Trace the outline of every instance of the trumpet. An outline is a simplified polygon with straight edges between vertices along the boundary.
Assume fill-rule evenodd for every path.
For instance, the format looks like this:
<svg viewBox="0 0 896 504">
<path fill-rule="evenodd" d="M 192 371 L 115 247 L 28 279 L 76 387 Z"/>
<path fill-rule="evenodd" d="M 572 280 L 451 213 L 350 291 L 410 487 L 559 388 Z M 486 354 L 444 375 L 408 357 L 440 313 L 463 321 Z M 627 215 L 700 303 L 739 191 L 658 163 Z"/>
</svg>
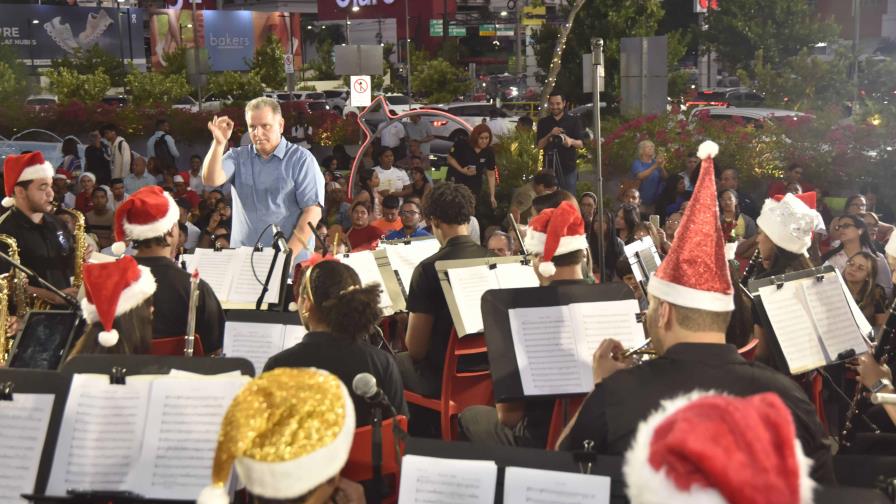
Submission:
<svg viewBox="0 0 896 504">
<path fill-rule="evenodd" d="M 652 340 L 648 337 L 644 343 L 639 346 L 628 349 L 622 354 L 621 358 L 625 359 L 636 356 L 654 358 L 657 354 L 656 350 L 652 348 Z"/>
</svg>

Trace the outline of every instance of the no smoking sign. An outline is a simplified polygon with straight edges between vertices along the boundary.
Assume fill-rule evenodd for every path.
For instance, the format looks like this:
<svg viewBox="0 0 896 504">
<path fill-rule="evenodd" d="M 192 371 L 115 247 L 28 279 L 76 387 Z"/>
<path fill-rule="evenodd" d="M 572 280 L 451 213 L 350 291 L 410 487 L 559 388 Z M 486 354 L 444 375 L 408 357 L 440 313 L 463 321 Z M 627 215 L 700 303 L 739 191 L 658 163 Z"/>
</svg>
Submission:
<svg viewBox="0 0 896 504">
<path fill-rule="evenodd" d="M 371 101 L 371 77 L 367 74 L 362 76 L 351 76 L 350 80 L 351 84 L 350 88 L 351 90 L 351 105 L 354 107 L 365 107 L 370 105 Z"/>
</svg>

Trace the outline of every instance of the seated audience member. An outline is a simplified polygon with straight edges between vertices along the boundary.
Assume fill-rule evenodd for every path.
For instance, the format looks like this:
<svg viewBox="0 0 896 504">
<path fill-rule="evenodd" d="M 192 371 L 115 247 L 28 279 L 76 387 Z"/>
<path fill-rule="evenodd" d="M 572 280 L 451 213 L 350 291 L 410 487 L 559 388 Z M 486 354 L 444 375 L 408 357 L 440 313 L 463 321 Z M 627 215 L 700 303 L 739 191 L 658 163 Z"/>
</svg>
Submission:
<svg viewBox="0 0 896 504">
<path fill-rule="evenodd" d="M 887 297 L 883 287 L 877 284 L 874 279 L 878 278 L 877 265 L 877 258 L 869 252 L 861 251 L 849 258 L 843 272 L 843 278 L 858 307 L 871 325 L 877 327 L 881 327 L 885 324 L 887 316 Z"/>
<path fill-rule="evenodd" d="M 112 197 L 109 202 L 110 210 L 114 211 L 126 200 L 129 195 L 125 191 L 123 179 L 117 178 L 111 180 L 110 190 L 112 194 Z"/>
<path fill-rule="evenodd" d="M 681 221 L 683 214 L 681 211 L 668 215 L 663 227 L 666 237 L 663 245 L 664 249 L 659 251 L 661 254 L 665 255 L 669 253 L 673 241 L 674 241 L 676 233 Z"/>
<path fill-rule="evenodd" d="M 721 171 L 718 187 L 719 191 L 728 190 L 735 190 L 740 211 L 755 220 L 759 216 L 760 210 L 749 194 L 739 190 L 739 180 L 737 170 L 733 168 L 726 168 Z M 683 208 L 679 211 L 683 212 Z"/>
<path fill-rule="evenodd" d="M 179 210 L 179 222 L 185 224 L 188 230 L 185 246 L 186 250 L 192 250 L 196 248 L 202 236 L 203 232 L 190 221 L 192 206 L 190 202 L 184 199 L 176 199 L 176 203 Z"/>
<path fill-rule="evenodd" d="M 359 373 L 370 373 L 376 380 L 377 386 L 383 390 L 390 403 L 400 415 L 408 415 L 400 374 L 393 358 L 387 353 L 368 343 L 366 338 L 374 332 L 383 314 L 379 306 L 381 286 L 377 284 L 363 286 L 356 272 L 348 266 L 335 261 L 325 260 L 307 267 L 296 290 L 297 305 L 301 322 L 308 331 L 300 343 L 271 357 L 265 366 L 264 371 L 285 367 L 312 367 L 335 373 L 348 388 Z M 362 397 L 352 394 L 358 426 L 369 425 L 371 418 L 369 405 Z"/>
<path fill-rule="evenodd" d="M 83 172 L 78 179 L 80 189 L 75 199 L 75 209 L 84 214 L 93 209 L 93 193 L 96 186 L 96 179 L 95 175 L 89 172 Z"/>
<path fill-rule="evenodd" d="M 402 222 L 399 216 L 399 209 L 401 205 L 401 200 L 395 196 L 385 196 L 383 200 L 382 218 L 374 220 L 369 224 L 378 228 L 384 234 L 402 229 Z"/>
<path fill-rule="evenodd" d="M 153 295 L 156 290 L 156 282 L 148 267 L 140 266 L 131 256 L 125 256 L 115 261 L 103 263 L 85 263 L 83 269 L 85 298 L 80 303 L 87 324 L 85 331 L 72 350 L 69 358 L 83 354 L 149 354 L 151 349 L 153 314 Z"/>
<path fill-rule="evenodd" d="M 441 378 L 444 365 L 444 357 L 453 323 L 435 266 L 436 262 L 441 260 L 482 258 L 489 256 L 488 250 L 476 244 L 469 235 L 469 223 L 475 203 L 471 192 L 465 186 L 445 181 L 435 187 L 424 202 L 423 212 L 432 226 L 433 234 L 441 245 L 440 250 L 420 263 L 414 271 L 409 289 L 407 307 L 409 314 L 408 325 L 405 342 L 409 352 L 398 354 L 398 363 L 405 389 L 431 397 L 439 397 L 441 390 Z"/>
<path fill-rule="evenodd" d="M 487 249 L 491 252 L 496 256 L 501 257 L 513 256 L 514 252 L 513 240 L 509 234 L 502 231 L 494 231 L 487 241 Z"/>
<path fill-rule="evenodd" d="M 154 185 L 156 184 L 156 179 L 154 175 L 147 172 L 147 159 L 141 156 L 135 154 L 132 164 L 131 172 L 123 178 L 123 183 L 127 194 L 132 194 L 143 187 Z"/>
<path fill-rule="evenodd" d="M 361 168 L 358 174 L 358 190 L 355 194 L 352 203 L 359 202 L 366 203 L 371 216 L 371 220 L 375 220 L 382 217 L 382 202 L 383 198 L 378 189 L 380 186 L 380 180 L 379 176 L 375 170 L 366 168 Z"/>
<path fill-rule="evenodd" d="M 859 215 L 849 214 L 841 217 L 834 228 L 838 234 L 841 242 L 838 246 L 830 250 L 821 257 L 822 263 L 832 265 L 843 273 L 849 258 L 862 251 L 867 252 L 874 257 L 877 267 L 877 277 L 873 280 L 885 290 L 887 297 L 891 295 L 893 287 L 891 279 L 891 272 L 883 254 L 877 253 L 867 231 L 865 222 Z"/>
<path fill-rule="evenodd" d="M 569 202 L 563 202 L 556 208 L 546 209 L 531 220 L 525 241 L 527 250 L 535 256 L 532 266 L 543 285 L 585 284 L 583 269 L 588 245 L 585 233 L 584 222 L 578 209 Z M 554 402 L 554 399 L 498 402 L 495 407 L 485 406 L 473 406 L 466 408 L 460 416 L 459 423 L 464 434 L 471 442 L 512 446 L 545 447 Z"/>
<path fill-rule="evenodd" d="M 188 184 L 188 188 L 201 196 L 207 192 L 206 188 L 202 182 L 201 169 L 203 161 L 202 157 L 194 153 L 190 158 L 190 169 L 188 173 L 189 177 Z"/>
<path fill-rule="evenodd" d="M 74 208 L 76 195 L 71 192 L 69 188 L 69 179 L 66 175 L 56 173 L 53 177 L 52 186 L 54 193 L 53 201 L 57 206 L 64 208 Z"/>
<path fill-rule="evenodd" d="M 328 226 L 339 225 L 343 229 L 348 229 L 351 225 L 351 218 L 350 214 L 351 204 L 346 201 L 346 190 L 336 182 L 330 182 L 326 184 L 325 202 L 321 221 L 326 223 Z"/>
<path fill-rule="evenodd" d="M 532 201 L 532 207 L 536 212 L 536 214 L 548 208 L 555 208 L 565 201 L 571 202 L 574 206 L 578 207 L 578 202 L 574 195 L 562 189 L 557 189 L 557 190 L 545 193 L 535 197 Z"/>
<path fill-rule="evenodd" d="M 347 462 L 355 434 L 355 413 L 352 400 L 346 387 L 337 377 L 324 370 L 308 368 L 293 369 L 278 369 L 259 376 L 243 387 L 231 403 L 222 421 L 211 473 L 211 484 L 203 489 L 196 500 L 197 504 L 221 504 L 231 501 L 226 486 L 235 467 L 237 476 L 248 492 L 249 504 L 325 503 L 364 504 L 364 489 L 358 484 L 341 478 L 339 473 Z"/>
<path fill-rule="evenodd" d="M 616 236 L 627 245 L 636 240 L 635 233 L 635 229 L 641 221 L 639 212 L 637 207 L 631 204 L 626 203 L 620 207 L 616 214 L 614 222 L 614 227 L 616 231 Z"/>
<path fill-rule="evenodd" d="M 786 167 L 783 179 L 773 182 L 769 187 L 767 195 L 770 199 L 777 195 L 783 195 L 790 191 L 787 189 L 790 184 L 798 184 L 806 192 L 811 192 L 815 190 L 814 186 L 807 182 L 802 180 L 804 170 L 802 166 L 797 163 L 792 163 Z"/>
<path fill-rule="evenodd" d="M 88 212 L 84 215 L 86 223 L 87 232 L 91 233 L 96 237 L 97 245 L 100 249 L 108 247 L 114 242 L 112 228 L 114 221 L 114 212 L 109 208 L 108 201 L 108 196 L 104 188 L 100 187 L 93 188 L 93 209 Z"/>
<path fill-rule="evenodd" d="M 432 235 L 420 227 L 421 217 L 421 209 L 419 204 L 414 200 L 407 199 L 401 206 L 400 217 L 402 225 L 400 229 L 392 231 L 385 236 L 385 240 L 398 240 L 421 237 L 427 237 Z"/>
<path fill-rule="evenodd" d="M 875 214 L 871 212 L 865 212 L 860 215 L 865 222 L 869 237 L 874 248 L 877 253 L 882 254 L 886 253 L 883 244 L 886 240 L 881 240 L 882 235 L 889 237 L 892 231 L 892 226 L 881 222 L 879 217 Z"/>
<path fill-rule="evenodd" d="M 425 171 L 426 169 L 422 164 L 419 157 L 411 157 L 411 166 L 408 171 L 411 178 L 411 185 L 412 195 L 405 199 L 406 202 L 411 197 L 415 197 L 421 200 L 431 191 L 433 185 L 427 176 Z"/>
<path fill-rule="evenodd" d="M 376 246 L 383 234 L 381 230 L 375 226 L 369 224 L 368 208 L 365 202 L 356 200 L 351 206 L 352 226 L 345 234 L 353 251 L 373 250 Z"/>
<path fill-rule="evenodd" d="M 183 171 L 174 176 L 172 180 L 173 181 L 174 191 L 173 197 L 176 199 L 184 199 L 190 203 L 191 209 L 198 212 L 199 205 L 201 201 L 200 195 L 189 187 L 190 179 L 190 175 L 188 171 Z"/>
<path fill-rule="evenodd" d="M 616 277 L 622 280 L 632 291 L 639 304 L 639 307 L 642 312 L 646 312 L 648 308 L 648 304 L 647 299 L 640 285 L 635 276 L 629 259 L 623 255 L 616 261 L 615 268 Z"/>
<path fill-rule="evenodd" d="M 394 166 L 395 154 L 391 148 L 386 147 L 381 150 L 378 157 L 380 164 L 373 168 L 378 176 L 380 182 L 377 190 L 384 198 L 388 196 L 395 196 L 399 198 L 410 196 L 412 194 L 411 187 L 411 182 L 407 173 L 403 170 Z"/>
<path fill-rule="evenodd" d="M 853 368 L 859 373 L 859 379 L 864 387 L 875 393 L 881 393 L 892 394 L 896 393 L 896 389 L 894 389 L 892 372 L 888 366 L 882 365 L 874 359 L 870 353 L 864 353 L 857 358 L 859 364 Z M 896 405 L 884 405 L 884 408 L 891 422 L 896 426 Z"/>
<path fill-rule="evenodd" d="M 614 220 L 611 212 L 605 209 L 603 218 L 596 216 L 588 230 L 587 234 L 589 245 L 589 252 L 591 255 L 591 265 L 595 278 L 599 278 L 600 274 L 599 255 L 600 245 L 598 241 L 600 237 L 599 233 L 602 234 L 604 250 L 604 263 L 607 277 L 600 282 L 610 282 L 618 279 L 615 269 L 615 265 L 620 257 L 624 257 L 624 244 L 615 234 L 612 228 L 612 224 Z"/>
<path fill-rule="evenodd" d="M 762 393 L 742 398 L 701 392 L 696 392 L 661 401 L 660 408 L 639 425 L 632 447 L 626 452 L 623 467 L 627 495 L 631 504 L 662 504 L 774 502 L 781 504 L 800 504 L 812 502 L 815 484 L 809 476 L 812 461 L 807 459 L 796 436 L 796 429 L 787 406 L 774 393 Z M 763 463 L 755 463 L 759 453 Z"/>
<path fill-rule="evenodd" d="M 896 237 L 892 237 L 886 245 L 885 249 L 885 253 L 888 264 L 892 273 L 891 283 L 896 285 Z"/>
<path fill-rule="evenodd" d="M 641 204 L 641 200 L 640 191 L 636 188 L 627 188 L 623 193 L 621 197 L 621 202 L 623 205 L 626 204 L 633 205 L 637 208 L 639 208 Z"/>
<path fill-rule="evenodd" d="M 537 197 L 557 190 L 557 180 L 553 173 L 539 171 L 534 175 L 530 181 L 515 190 L 512 196 L 510 208 L 511 213 L 518 224 L 526 224 L 530 218 L 534 217 L 538 213 L 533 206 L 533 200 Z"/>
<path fill-rule="evenodd" d="M 654 213 L 658 215 L 664 221 L 666 216 L 679 211 L 682 204 L 690 198 L 690 193 L 686 188 L 687 181 L 680 174 L 673 174 L 665 181 L 665 186 L 659 195 L 656 201 Z"/>
<path fill-rule="evenodd" d="M 759 363 L 748 362 L 739 355 L 735 346 L 725 344 L 725 334 L 734 305 L 731 279 L 724 253 L 724 244 L 718 224 L 718 208 L 711 156 L 714 144 L 707 142 L 698 151 L 703 162 L 693 197 L 679 229 L 675 247 L 652 277 L 648 287 L 647 331 L 658 357 L 633 367 L 630 359 L 624 357 L 625 349 L 617 340 L 604 339 L 593 356 L 593 376 L 595 387 L 563 434 L 559 445 L 566 450 L 580 450 L 586 440 L 593 443 L 593 450 L 598 453 L 621 455 L 631 446 L 638 423 L 648 417 L 667 398 L 701 389 L 708 389 L 740 396 L 772 391 L 780 397 L 792 414 L 803 450 L 813 461 L 813 480 L 834 483 L 831 450 L 824 440 L 826 435 L 813 406 L 797 383 Z"/>
</svg>

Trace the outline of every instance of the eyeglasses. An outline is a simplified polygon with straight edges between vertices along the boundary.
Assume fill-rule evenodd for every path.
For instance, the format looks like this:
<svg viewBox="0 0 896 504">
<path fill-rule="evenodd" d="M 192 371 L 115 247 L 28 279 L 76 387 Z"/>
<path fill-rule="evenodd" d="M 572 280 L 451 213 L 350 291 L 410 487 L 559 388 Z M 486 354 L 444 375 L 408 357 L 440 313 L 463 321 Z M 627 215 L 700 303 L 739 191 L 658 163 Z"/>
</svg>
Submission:
<svg viewBox="0 0 896 504">
<path fill-rule="evenodd" d="M 412 210 L 404 210 L 399 212 L 399 215 L 404 216 L 415 216 L 420 214 L 420 212 Z"/>
<path fill-rule="evenodd" d="M 834 226 L 834 230 L 837 231 L 843 229 L 853 228 L 857 227 L 853 224 L 847 223 L 843 224 L 841 224 Z"/>
</svg>

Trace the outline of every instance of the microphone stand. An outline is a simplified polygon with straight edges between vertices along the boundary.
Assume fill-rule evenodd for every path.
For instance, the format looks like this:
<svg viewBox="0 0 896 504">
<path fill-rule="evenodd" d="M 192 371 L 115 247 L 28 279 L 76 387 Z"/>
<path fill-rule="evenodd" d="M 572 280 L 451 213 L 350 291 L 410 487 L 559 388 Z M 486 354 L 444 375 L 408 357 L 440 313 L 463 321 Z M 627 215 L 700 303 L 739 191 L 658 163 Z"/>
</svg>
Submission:
<svg viewBox="0 0 896 504">
<path fill-rule="evenodd" d="M 33 279 L 42 288 L 48 290 L 62 299 L 68 306 L 71 311 L 80 312 L 80 305 L 76 299 L 58 289 L 19 262 L 14 260 L 4 253 L 0 252 L 0 258 L 9 264 L 14 268 L 24 273 L 30 280 Z"/>
<path fill-rule="evenodd" d="M 377 404 L 371 404 L 371 427 L 372 431 L 371 450 L 371 461 L 373 477 L 373 498 L 369 501 L 375 504 L 380 504 L 383 497 L 387 492 L 382 472 L 382 463 L 383 459 L 382 450 L 382 407 Z"/>
<path fill-rule="evenodd" d="M 272 256 L 269 268 L 260 294 L 256 302 L 256 310 L 260 310 L 267 292 L 268 293 L 270 284 L 278 256 L 281 252 L 286 255 L 285 263 L 291 260 L 291 249 L 282 250 L 278 244 L 278 236 L 283 237 L 282 233 L 276 233 L 274 237 L 272 245 L 274 252 Z"/>
</svg>

